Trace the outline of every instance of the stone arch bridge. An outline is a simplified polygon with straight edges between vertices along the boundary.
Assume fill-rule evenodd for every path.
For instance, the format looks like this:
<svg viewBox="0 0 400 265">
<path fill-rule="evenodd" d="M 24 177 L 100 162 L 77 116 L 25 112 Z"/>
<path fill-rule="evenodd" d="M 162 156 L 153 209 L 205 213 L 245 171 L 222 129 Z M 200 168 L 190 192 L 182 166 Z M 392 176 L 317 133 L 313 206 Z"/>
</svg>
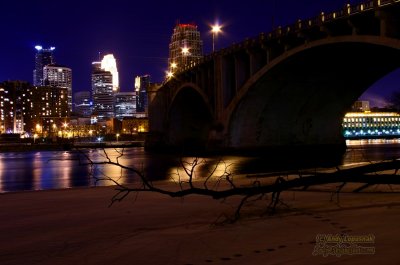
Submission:
<svg viewBox="0 0 400 265">
<path fill-rule="evenodd" d="M 344 114 L 356 99 L 375 82 L 400 66 L 400 0 L 374 0 L 353 6 L 347 5 L 337 12 L 323 13 L 313 19 L 297 21 L 295 24 L 278 28 L 268 34 L 262 34 L 211 54 L 188 66 L 158 87 L 154 87 L 150 94 L 149 118 L 150 124 L 150 132 L 146 144 L 149 148 L 153 147 L 172 148 L 176 147 L 208 149 L 263 150 L 270 148 L 282 149 L 289 148 L 321 148 L 325 150 L 342 150 L 345 144 L 341 131 L 341 124 Z"/>
</svg>

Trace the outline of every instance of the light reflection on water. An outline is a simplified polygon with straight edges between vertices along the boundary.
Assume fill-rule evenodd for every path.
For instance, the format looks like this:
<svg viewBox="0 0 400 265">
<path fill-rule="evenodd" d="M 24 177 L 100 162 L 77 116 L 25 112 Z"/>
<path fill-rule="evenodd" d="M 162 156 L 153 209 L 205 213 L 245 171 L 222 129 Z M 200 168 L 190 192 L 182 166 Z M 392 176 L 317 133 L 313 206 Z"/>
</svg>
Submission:
<svg viewBox="0 0 400 265">
<path fill-rule="evenodd" d="M 99 185 L 113 185 L 112 181 L 102 181 L 96 182 L 96 178 L 109 177 L 121 183 L 132 183 L 138 180 L 138 176 L 133 173 L 116 166 L 108 165 L 99 165 L 91 166 L 81 153 L 74 151 L 34 151 L 30 152 L 16 152 L 0 153 L 0 192 L 31 190 L 58 189 Z M 174 181 L 187 180 L 187 175 L 181 165 L 180 158 L 176 156 L 163 154 L 147 154 L 143 148 L 125 148 L 123 156 L 118 159 L 121 164 L 139 169 L 148 178 L 152 180 L 170 179 Z M 204 178 L 214 171 L 214 176 L 222 176 L 226 170 L 235 174 L 242 174 L 263 173 L 274 170 L 271 166 L 271 161 L 259 157 L 255 158 L 239 156 L 225 156 L 221 157 L 211 157 L 203 158 L 193 175 L 194 179 Z M 400 139 L 391 140 L 357 140 L 347 141 L 348 149 L 343 158 L 342 164 L 350 164 L 369 161 L 386 160 L 400 157 Z M 114 149 L 107 149 L 107 156 L 101 149 L 90 149 L 84 151 L 85 155 L 94 162 L 106 161 L 108 157 L 113 161 L 121 155 Z M 188 163 L 193 162 L 193 158 L 181 158 Z"/>
<path fill-rule="evenodd" d="M 368 139 L 350 140 L 346 140 L 346 145 L 349 146 L 356 146 L 375 145 L 385 145 L 398 144 L 400 143 L 400 139 L 396 138 L 397 139 Z"/>
</svg>

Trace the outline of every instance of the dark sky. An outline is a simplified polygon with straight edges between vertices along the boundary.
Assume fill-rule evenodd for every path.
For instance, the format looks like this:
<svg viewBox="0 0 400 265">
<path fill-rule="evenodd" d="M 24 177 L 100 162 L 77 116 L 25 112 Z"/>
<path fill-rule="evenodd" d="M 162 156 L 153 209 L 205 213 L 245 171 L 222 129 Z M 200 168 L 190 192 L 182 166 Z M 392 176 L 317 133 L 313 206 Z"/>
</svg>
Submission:
<svg viewBox="0 0 400 265">
<path fill-rule="evenodd" d="M 34 46 L 39 44 L 45 47 L 56 46 L 55 57 L 57 63 L 73 68 L 73 91 L 90 90 L 90 78 L 91 62 L 98 59 L 98 53 L 113 53 L 117 60 L 121 90 L 126 91 L 133 89 L 135 75 L 151 74 L 153 82 L 162 82 L 167 65 L 168 46 L 173 29 L 178 19 L 181 23 L 195 22 L 198 26 L 204 43 L 204 53 L 210 53 L 212 42 L 209 25 L 216 21 L 224 25 L 224 33 L 218 36 L 216 47 L 221 48 L 242 40 L 271 30 L 273 19 L 275 25 L 284 25 L 293 23 L 299 18 L 303 19 L 313 17 L 322 11 L 326 12 L 341 9 L 348 1 L 344 0 L 331 1 L 327 0 L 249 0 L 236 2 L 231 0 L 173 1 L 99 0 L 95 1 L 81 0 L 56 1 L 52 0 L 34 0 L 29 1 L 15 0 L 0 2 L 0 33 L 2 37 L 0 44 L 0 80 L 24 80 L 32 82 L 32 73 L 34 66 Z M 379 82 L 367 92 L 371 95 L 384 97 L 397 87 L 400 71 L 396 71 L 391 76 Z"/>
</svg>

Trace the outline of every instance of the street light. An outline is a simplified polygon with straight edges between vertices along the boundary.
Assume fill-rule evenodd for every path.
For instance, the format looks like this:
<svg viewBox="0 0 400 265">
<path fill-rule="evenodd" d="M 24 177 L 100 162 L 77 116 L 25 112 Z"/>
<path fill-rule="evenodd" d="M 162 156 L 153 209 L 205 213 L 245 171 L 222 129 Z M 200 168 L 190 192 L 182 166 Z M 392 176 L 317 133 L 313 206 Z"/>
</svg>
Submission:
<svg viewBox="0 0 400 265">
<path fill-rule="evenodd" d="M 169 79 L 173 77 L 174 75 L 172 71 L 168 71 L 167 73 L 166 71 L 166 75 L 167 79 Z"/>
<path fill-rule="evenodd" d="M 67 130 L 68 124 L 69 123 L 65 122 L 63 124 L 64 129 L 63 136 L 64 139 L 64 133 L 66 137 L 67 135 Z"/>
<path fill-rule="evenodd" d="M 189 48 L 185 46 L 183 47 L 182 48 L 182 54 L 184 58 L 183 57 L 184 65 L 182 66 L 186 67 L 187 63 L 187 57 L 189 54 Z"/>
<path fill-rule="evenodd" d="M 189 54 L 189 48 L 185 46 L 186 47 L 182 47 L 182 53 L 185 57 L 186 56 Z"/>
<path fill-rule="evenodd" d="M 177 64 L 176 62 L 172 62 L 170 65 L 169 71 L 166 72 L 167 79 L 172 78 L 174 73 L 174 71 L 175 73 L 177 68 Z"/>
<path fill-rule="evenodd" d="M 212 50 L 214 53 L 215 49 L 215 40 L 216 36 L 220 31 L 221 33 L 221 26 L 217 24 L 211 26 L 212 38 Z"/>
<path fill-rule="evenodd" d="M 116 135 L 116 139 L 118 143 L 118 139 L 120 135 L 118 132 Z"/>
</svg>

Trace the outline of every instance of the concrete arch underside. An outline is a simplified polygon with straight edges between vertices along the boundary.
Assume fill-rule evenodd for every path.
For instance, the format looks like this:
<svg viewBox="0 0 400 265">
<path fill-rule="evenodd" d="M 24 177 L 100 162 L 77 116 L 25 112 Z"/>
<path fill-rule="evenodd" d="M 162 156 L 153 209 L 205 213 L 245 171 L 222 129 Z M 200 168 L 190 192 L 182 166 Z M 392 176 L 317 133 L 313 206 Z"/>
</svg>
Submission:
<svg viewBox="0 0 400 265">
<path fill-rule="evenodd" d="M 355 100 L 375 82 L 400 66 L 400 52 L 399 41 L 395 40 L 393 46 L 357 41 L 324 43 L 282 55 L 259 71 L 257 80 L 250 80 L 247 88 L 234 100 L 231 114 L 229 114 L 227 130 L 228 140 L 227 146 L 236 149 L 262 149 L 267 147 L 344 146 L 345 142 L 341 132 L 341 124 L 344 114 Z"/>
<path fill-rule="evenodd" d="M 177 92 L 173 99 L 167 115 L 168 120 L 167 122 L 168 126 L 167 145 L 180 151 L 203 150 L 207 144 L 213 121 L 210 107 L 203 94 L 199 90 L 189 86 L 184 86 Z"/>
</svg>

